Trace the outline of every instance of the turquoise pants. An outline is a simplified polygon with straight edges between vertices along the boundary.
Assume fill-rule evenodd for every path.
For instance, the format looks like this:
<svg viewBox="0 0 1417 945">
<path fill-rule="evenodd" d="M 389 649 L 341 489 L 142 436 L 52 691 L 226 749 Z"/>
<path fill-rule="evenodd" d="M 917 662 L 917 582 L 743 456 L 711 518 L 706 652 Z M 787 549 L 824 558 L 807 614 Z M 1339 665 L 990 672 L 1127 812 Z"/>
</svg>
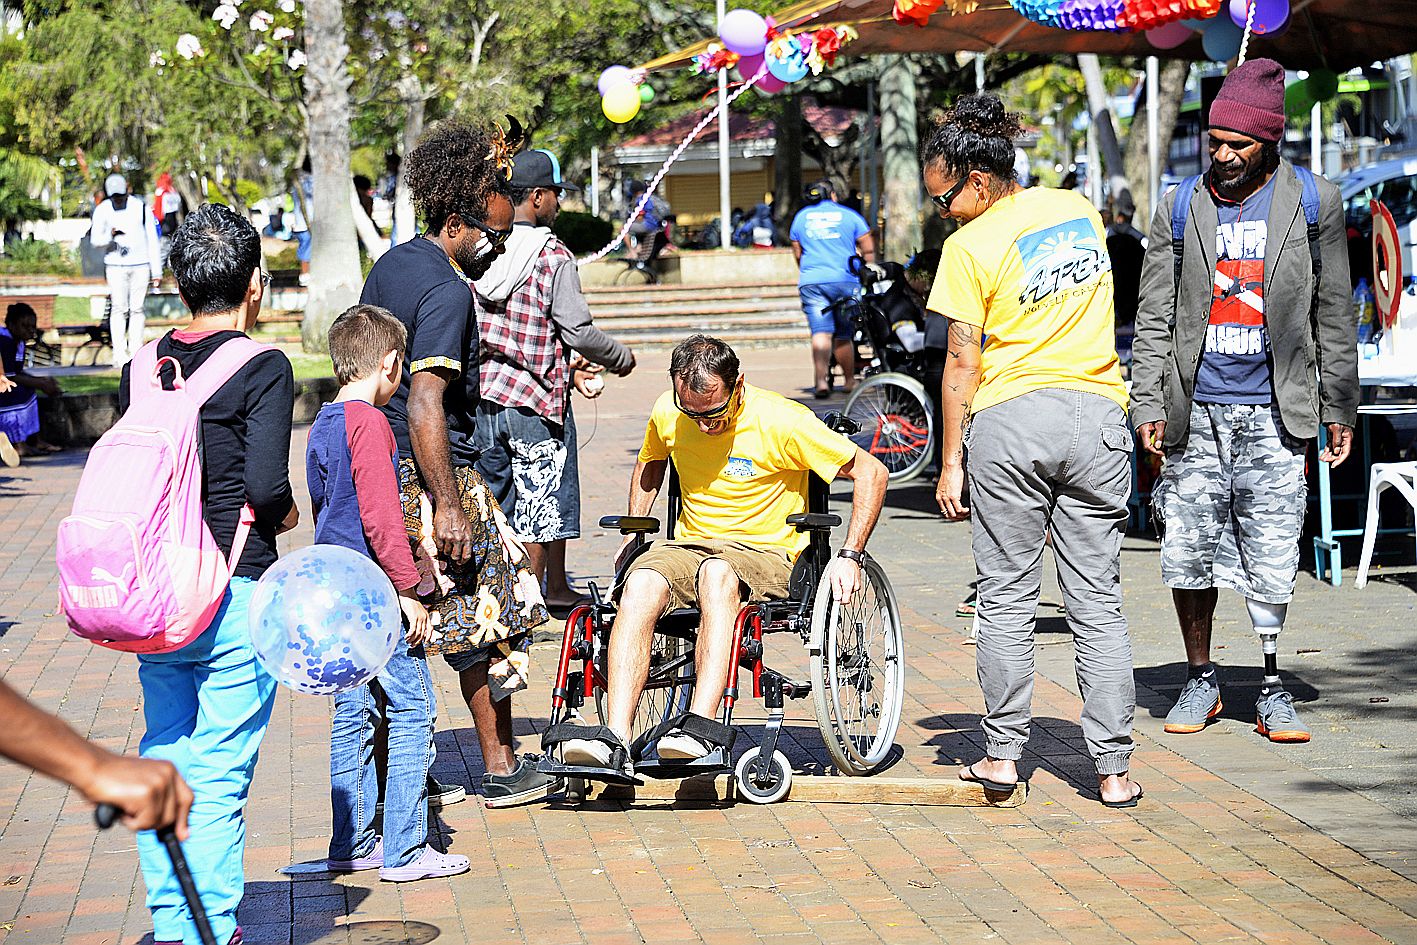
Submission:
<svg viewBox="0 0 1417 945">
<path fill-rule="evenodd" d="M 190 836 L 183 849 L 218 943 L 226 943 L 235 931 L 237 908 L 244 894 L 244 809 L 259 750 L 271 714 L 277 682 L 257 663 L 247 625 L 247 607 L 256 581 L 239 577 L 233 579 L 222 605 L 208 629 L 184 648 L 168 653 L 140 656 L 139 679 L 143 691 L 146 731 L 141 742 L 142 756 L 170 760 L 187 780 L 195 798 L 189 821 Z M 198 933 L 165 850 L 152 831 L 138 834 L 138 850 L 157 942 L 199 943 Z"/>
</svg>

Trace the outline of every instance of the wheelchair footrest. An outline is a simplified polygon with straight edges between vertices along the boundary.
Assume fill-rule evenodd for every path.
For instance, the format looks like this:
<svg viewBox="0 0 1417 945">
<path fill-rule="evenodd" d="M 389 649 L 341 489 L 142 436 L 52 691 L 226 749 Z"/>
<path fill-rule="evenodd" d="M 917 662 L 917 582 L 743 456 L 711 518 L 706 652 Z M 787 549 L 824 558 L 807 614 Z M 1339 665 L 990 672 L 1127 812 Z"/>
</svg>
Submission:
<svg viewBox="0 0 1417 945">
<path fill-rule="evenodd" d="M 576 778 L 612 784 L 635 786 L 644 784 L 643 779 L 637 776 L 627 775 L 621 771 L 600 767 L 563 764 L 544 756 L 537 766 L 538 772 L 560 778 Z"/>
<path fill-rule="evenodd" d="M 701 758 L 689 760 L 672 760 L 648 759 L 635 765 L 635 775 L 660 780 L 669 780 L 684 779 L 703 774 L 716 774 L 731 770 L 730 757 L 726 749 L 716 748 Z"/>
<path fill-rule="evenodd" d="M 810 681 L 800 681 L 788 679 L 784 679 L 783 684 L 783 695 L 789 698 L 796 699 L 803 698 L 811 694 L 812 689 L 812 685 Z"/>
</svg>

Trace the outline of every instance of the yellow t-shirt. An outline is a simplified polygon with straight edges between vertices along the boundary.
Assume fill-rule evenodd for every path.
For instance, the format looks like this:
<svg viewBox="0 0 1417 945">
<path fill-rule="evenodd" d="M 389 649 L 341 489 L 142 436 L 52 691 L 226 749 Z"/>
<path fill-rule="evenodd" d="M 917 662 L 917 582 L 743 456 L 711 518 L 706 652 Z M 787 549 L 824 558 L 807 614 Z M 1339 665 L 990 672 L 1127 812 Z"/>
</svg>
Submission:
<svg viewBox="0 0 1417 945">
<path fill-rule="evenodd" d="M 652 411 L 638 459 L 647 462 L 672 458 L 680 480 L 682 508 L 675 530 L 675 538 L 733 540 L 779 549 L 794 558 L 809 542 L 809 536 L 786 524 L 786 516 L 807 511 L 809 471 L 830 482 L 855 453 L 855 447 L 846 437 L 829 429 L 806 407 L 777 394 L 744 384 L 744 402 L 731 428 L 718 436 L 708 436 L 676 408 L 670 391 L 660 396 Z"/>
<path fill-rule="evenodd" d="M 986 338 L 981 358 L 982 378 L 971 407 L 974 412 L 1036 390 L 1055 388 L 1097 393 L 1127 408 L 1127 398 L 1115 346 L 1113 279 L 1101 218 L 1085 197 L 1070 191 L 1032 187 L 1002 199 L 945 241 L 927 309 L 981 329 Z"/>
</svg>

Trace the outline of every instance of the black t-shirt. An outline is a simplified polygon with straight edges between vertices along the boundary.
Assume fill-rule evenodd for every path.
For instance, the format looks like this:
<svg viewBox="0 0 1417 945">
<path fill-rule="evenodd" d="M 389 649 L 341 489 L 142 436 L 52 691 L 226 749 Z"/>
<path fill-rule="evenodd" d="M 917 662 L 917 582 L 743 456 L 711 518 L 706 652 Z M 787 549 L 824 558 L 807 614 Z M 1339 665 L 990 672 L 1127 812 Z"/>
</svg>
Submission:
<svg viewBox="0 0 1417 945">
<path fill-rule="evenodd" d="M 375 263 L 364 286 L 360 302 L 384 307 L 401 320 L 407 329 L 408 341 L 400 388 L 383 409 L 393 430 L 401 458 L 413 458 L 409 434 L 407 402 L 413 372 L 435 367 L 446 368 L 462 375 L 450 382 L 443 396 L 452 465 L 473 465 L 478 455 L 473 436 L 475 409 L 479 399 L 477 360 L 478 338 L 471 288 L 443 250 L 431 240 L 419 237 L 392 248 Z"/>
<path fill-rule="evenodd" d="M 229 555 L 242 507 L 249 502 L 256 517 L 234 574 L 257 579 L 277 560 L 276 529 L 288 514 L 294 502 L 288 474 L 294 393 L 292 365 L 282 352 L 272 351 L 258 354 L 214 394 L 201 409 L 201 448 L 205 485 L 202 516 L 221 550 Z M 171 357 L 181 365 L 185 377 L 193 374 L 222 343 L 241 334 L 233 330 L 201 335 L 189 341 L 178 340 L 171 331 L 158 342 L 157 358 Z M 120 414 L 130 406 L 130 365 L 124 365 L 119 394 Z M 174 373 L 166 365 L 161 370 L 165 385 L 170 389 Z"/>
</svg>

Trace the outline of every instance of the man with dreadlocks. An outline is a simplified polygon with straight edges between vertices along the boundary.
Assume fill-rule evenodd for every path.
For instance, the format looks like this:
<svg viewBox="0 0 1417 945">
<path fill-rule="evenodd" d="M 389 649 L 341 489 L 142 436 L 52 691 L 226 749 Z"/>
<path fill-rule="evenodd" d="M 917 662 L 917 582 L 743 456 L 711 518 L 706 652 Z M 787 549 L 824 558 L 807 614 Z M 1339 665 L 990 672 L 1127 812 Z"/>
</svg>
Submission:
<svg viewBox="0 0 1417 945">
<path fill-rule="evenodd" d="M 411 537 L 436 551 L 436 561 L 424 556 L 425 582 L 432 590 L 437 633 L 431 644 L 459 674 L 461 690 L 474 719 L 486 770 L 481 789 L 487 806 L 505 806 L 543 797 L 556 785 L 553 779 L 537 773 L 534 761 L 514 754 L 510 695 L 526 686 L 526 646 L 532 629 L 550 619 L 522 548 L 515 542 L 486 483 L 475 469 L 474 419 L 479 398 L 478 335 L 470 283 L 487 272 L 510 236 L 514 213 L 502 164 L 515 146 L 461 122 L 447 121 L 432 128 L 405 160 L 408 182 L 424 228 L 419 236 L 388 251 L 372 268 L 359 301 L 388 309 L 405 324 L 408 341 L 401 385 L 385 409 L 397 442 L 404 513 Z"/>
<path fill-rule="evenodd" d="M 922 148 L 923 180 L 940 214 L 961 220 L 962 229 L 945 242 L 927 307 L 950 320 L 942 387 L 942 470 L 936 497 L 946 518 L 961 519 L 971 511 L 963 504 L 966 444 L 979 598 L 978 673 L 985 700 L 986 757 L 962 768 L 958 777 L 996 791 L 1011 791 L 1020 779 L 1016 765 L 1030 736 L 1035 624 L 1046 538 L 1051 535 L 1083 696 L 1082 731 L 1097 772 L 1100 801 L 1110 807 L 1135 807 L 1142 788 L 1128 777 L 1135 698 L 1130 642 L 1121 608 L 1120 551 L 1127 515 L 1132 439 L 1125 412 L 1127 400 L 1114 343 L 1113 283 L 1100 215 L 1083 197 L 1070 191 L 1021 188 L 1015 176 L 1013 140 L 1021 134 L 1019 120 L 993 95 L 963 96 L 935 125 Z"/>
</svg>

